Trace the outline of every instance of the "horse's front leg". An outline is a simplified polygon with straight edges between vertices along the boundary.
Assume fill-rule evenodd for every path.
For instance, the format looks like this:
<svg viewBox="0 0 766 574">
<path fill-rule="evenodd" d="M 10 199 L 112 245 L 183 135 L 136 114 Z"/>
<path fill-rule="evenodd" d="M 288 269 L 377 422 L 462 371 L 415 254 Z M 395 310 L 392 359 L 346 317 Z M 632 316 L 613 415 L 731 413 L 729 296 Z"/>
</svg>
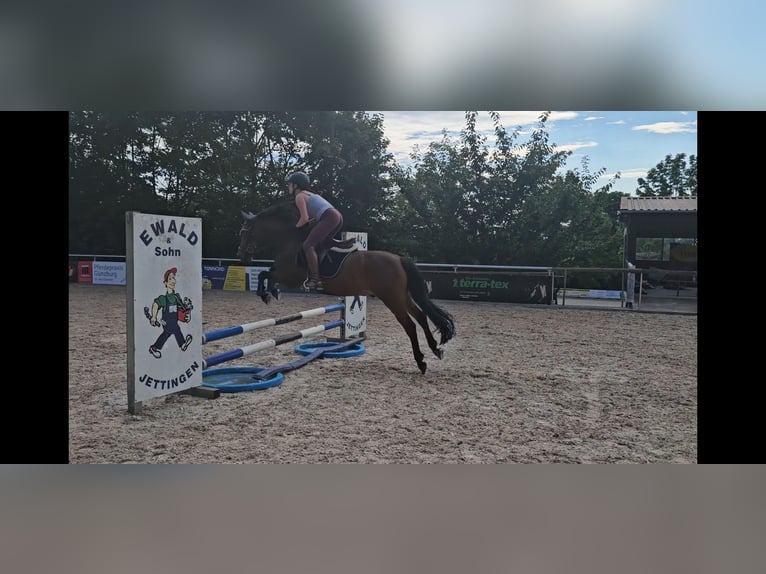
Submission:
<svg viewBox="0 0 766 574">
<path fill-rule="evenodd" d="M 272 296 L 268 292 L 266 286 L 267 281 L 271 270 L 267 271 L 261 271 L 258 276 L 258 284 L 257 293 L 266 304 L 270 303 Z"/>
<path fill-rule="evenodd" d="M 278 283 L 275 279 L 275 267 L 273 264 L 269 271 L 267 278 L 268 282 L 266 288 L 271 296 L 278 301 L 280 298 L 280 291 L 278 287 L 277 288 Z"/>
<path fill-rule="evenodd" d="M 258 288 L 257 293 L 267 305 L 273 299 L 279 300 L 280 296 L 280 291 L 276 286 L 276 282 L 273 281 L 274 265 L 267 271 L 262 271 L 258 277 Z"/>
</svg>

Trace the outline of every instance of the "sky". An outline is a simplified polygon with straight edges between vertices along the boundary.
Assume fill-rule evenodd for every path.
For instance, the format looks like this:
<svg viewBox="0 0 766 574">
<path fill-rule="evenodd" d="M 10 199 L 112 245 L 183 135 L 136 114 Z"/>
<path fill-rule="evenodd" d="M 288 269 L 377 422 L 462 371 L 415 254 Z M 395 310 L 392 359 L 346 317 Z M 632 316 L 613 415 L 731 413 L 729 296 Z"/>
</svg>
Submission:
<svg viewBox="0 0 766 574">
<path fill-rule="evenodd" d="M 611 190 L 635 194 L 639 177 L 645 177 L 648 170 L 660 163 L 666 156 L 684 153 L 688 156 L 697 154 L 697 111 L 553 111 L 545 125 L 551 141 L 557 148 L 573 151 L 564 169 L 581 168 L 583 159 L 587 156 L 589 172 L 593 173 L 604 167 L 599 184 L 606 185 L 618 171 L 620 175 Z M 379 111 L 384 119 L 384 135 L 390 142 L 388 148 L 401 166 L 413 165 L 410 156 L 416 143 L 423 152 L 430 142 L 441 140 L 444 128 L 456 141 L 465 125 L 465 111 Z M 509 134 L 519 127 L 518 143 L 526 142 L 537 124 L 542 111 L 499 111 L 500 119 Z M 477 129 L 485 135 L 488 146 L 494 143 L 493 125 L 488 112 L 478 112 Z"/>
<path fill-rule="evenodd" d="M 466 109 L 524 109 L 763 110 L 766 102 L 766 76 L 764 72 L 766 4 L 763 0 L 418 0 L 305 2 L 298 11 L 291 3 L 238 3 L 225 9 L 209 3 L 185 3 L 183 12 L 173 3 L 107 3 L 96 13 L 78 4 L 46 1 L 30 3 L 8 2 L 0 4 L 0 101 L 5 109 Z M 305 37 L 307 42 L 285 40 L 286 22 L 293 37 Z"/>
</svg>

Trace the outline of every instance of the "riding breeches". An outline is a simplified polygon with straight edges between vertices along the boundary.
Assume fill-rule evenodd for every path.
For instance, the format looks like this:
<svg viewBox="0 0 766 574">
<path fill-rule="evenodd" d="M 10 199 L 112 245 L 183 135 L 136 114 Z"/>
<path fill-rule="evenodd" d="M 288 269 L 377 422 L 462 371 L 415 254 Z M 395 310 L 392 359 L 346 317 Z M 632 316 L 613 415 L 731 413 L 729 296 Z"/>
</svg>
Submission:
<svg viewBox="0 0 766 574">
<path fill-rule="evenodd" d="M 325 210 L 303 244 L 304 250 L 311 248 L 315 249 L 319 249 L 323 244 L 328 243 L 341 228 L 343 224 L 343 218 L 340 212 L 335 208 Z"/>
</svg>

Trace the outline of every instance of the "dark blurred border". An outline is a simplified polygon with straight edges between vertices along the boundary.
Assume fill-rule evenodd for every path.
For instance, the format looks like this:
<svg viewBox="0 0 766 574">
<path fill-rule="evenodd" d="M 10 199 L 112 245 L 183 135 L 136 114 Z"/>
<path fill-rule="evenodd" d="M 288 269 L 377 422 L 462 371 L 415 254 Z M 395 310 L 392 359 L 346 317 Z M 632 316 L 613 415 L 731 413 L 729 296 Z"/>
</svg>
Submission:
<svg viewBox="0 0 766 574">
<path fill-rule="evenodd" d="M 521 0 L 466 2 L 455 0 L 377 3 L 328 0 L 317 2 L 207 4 L 182 2 L 90 6 L 70 3 L 4 3 L 0 11 L 0 107 L 15 110 L 54 109 L 379 109 L 519 109 L 746 109 L 763 101 L 763 87 L 734 65 L 724 68 L 721 59 L 690 51 L 690 46 L 705 46 L 725 39 L 703 11 L 688 13 L 697 5 L 667 6 L 663 3 L 629 0 L 608 3 L 553 1 L 531 3 Z M 748 50 L 727 43 L 728 58 L 736 64 L 738 54 L 751 58 Z M 732 18 L 747 17 L 745 4 L 729 4 Z M 726 83 L 714 81 L 717 73 L 727 75 Z"/>
<path fill-rule="evenodd" d="M 762 572 L 766 551 L 762 542 L 764 531 L 766 467 L 758 466 L 636 465 L 588 466 L 546 465 L 492 466 L 481 465 L 409 466 L 240 466 L 214 467 L 182 466 L 0 467 L 0 571 L 92 574 L 136 572 L 305 572 L 351 573 L 426 572 L 557 572 L 626 574 L 651 572 L 738 573 Z"/>
<path fill-rule="evenodd" d="M 766 112 L 698 112 L 698 172 L 701 194 L 698 216 L 699 244 L 698 271 L 703 284 L 698 310 L 698 463 L 763 463 L 763 407 L 760 399 L 760 375 L 754 366 L 763 352 L 759 328 L 761 319 L 754 320 L 754 313 L 760 309 L 760 287 L 753 270 L 758 265 L 761 239 L 751 236 L 758 233 L 760 226 L 753 218 L 760 216 L 759 200 L 750 193 L 759 178 L 757 168 L 747 161 L 753 155 L 747 141 L 751 134 L 761 133 L 766 126 Z M 736 285 L 742 285 L 741 291 L 736 291 Z"/>
<path fill-rule="evenodd" d="M 4 269 L 3 323 L 7 330 L 4 340 L 5 375 L 2 382 L 2 437 L 0 463 L 63 464 L 68 463 L 68 278 L 63 274 L 68 261 L 68 116 L 66 112 L 6 113 L 1 115 L 5 144 L 2 156 L 3 173 Z"/>
</svg>

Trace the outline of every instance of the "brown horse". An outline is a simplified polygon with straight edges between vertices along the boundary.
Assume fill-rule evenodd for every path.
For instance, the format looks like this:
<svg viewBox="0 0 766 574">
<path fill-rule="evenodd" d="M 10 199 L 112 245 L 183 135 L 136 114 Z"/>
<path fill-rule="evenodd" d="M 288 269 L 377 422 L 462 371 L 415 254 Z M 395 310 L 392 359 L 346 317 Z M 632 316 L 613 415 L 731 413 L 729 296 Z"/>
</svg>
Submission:
<svg viewBox="0 0 766 574">
<path fill-rule="evenodd" d="M 409 337 L 414 357 L 421 372 L 425 374 L 427 366 L 419 346 L 417 329 L 410 316 L 414 317 L 424 331 L 429 347 L 437 358 L 442 359 L 443 351 L 439 346 L 449 341 L 456 333 L 453 317 L 429 299 L 424 279 L 412 261 L 386 251 L 355 251 L 350 253 L 335 276 L 322 278 L 325 293 L 338 296 L 368 295 L 378 297 L 394 315 Z M 267 278 L 291 288 L 302 287 L 307 275 L 305 264 L 299 263 L 309 226 L 295 227 L 300 215 L 293 202 L 287 202 L 270 207 L 257 215 L 242 212 L 244 223 L 241 229 L 238 257 L 247 265 L 258 246 L 274 253 L 274 264 L 267 274 Z M 440 335 L 440 341 L 438 345 L 429 327 L 429 318 Z M 259 292 L 267 303 L 266 287 L 259 277 Z"/>
</svg>

